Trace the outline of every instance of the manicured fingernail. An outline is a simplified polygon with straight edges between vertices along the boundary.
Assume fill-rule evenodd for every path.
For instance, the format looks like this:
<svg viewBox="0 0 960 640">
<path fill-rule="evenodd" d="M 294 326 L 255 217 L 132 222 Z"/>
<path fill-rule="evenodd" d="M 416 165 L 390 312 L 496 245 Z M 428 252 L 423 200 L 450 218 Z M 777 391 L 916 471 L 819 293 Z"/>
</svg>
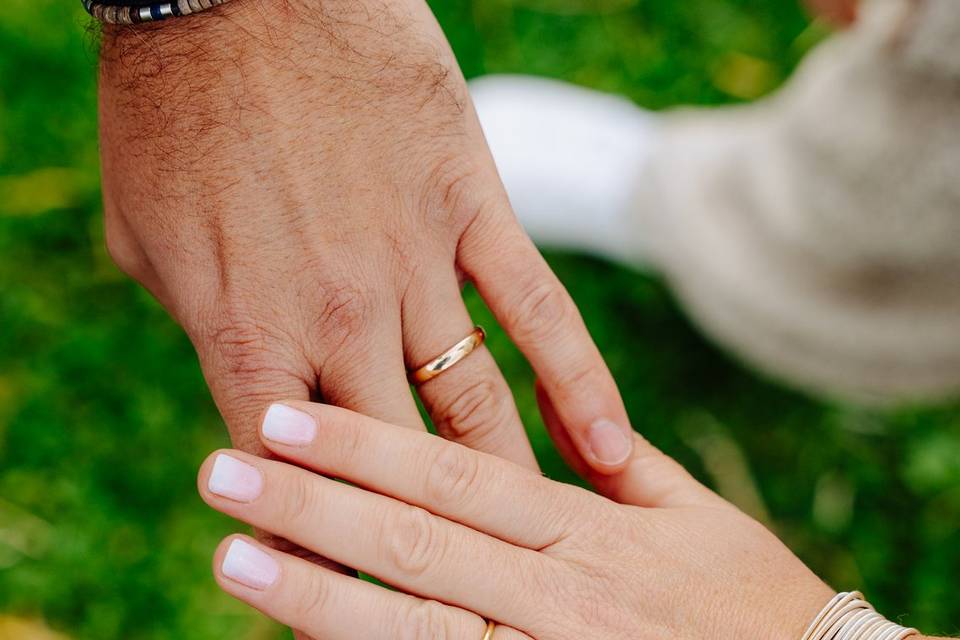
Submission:
<svg viewBox="0 0 960 640">
<path fill-rule="evenodd" d="M 310 415 L 282 404 L 275 404 L 270 406 L 263 420 L 262 432 L 265 438 L 282 444 L 294 446 L 303 446 L 312 442 L 316 434 L 316 425 L 314 420 Z"/>
<path fill-rule="evenodd" d="M 208 481 L 208 487 L 211 492 L 224 497 L 242 502 L 249 502 L 257 498 L 262 491 L 263 481 L 261 474 L 256 468 L 228 455 L 220 454 L 216 459 Z"/>
<path fill-rule="evenodd" d="M 623 463 L 631 453 L 631 442 L 620 426 L 608 419 L 599 419 L 591 425 L 589 433 L 589 446 L 594 456 L 602 463 L 613 466 Z"/>
<path fill-rule="evenodd" d="M 222 562 L 222 572 L 227 577 L 251 588 L 262 590 L 272 585 L 279 578 L 280 569 L 278 563 L 267 553 L 241 539 L 233 539 Z"/>
</svg>

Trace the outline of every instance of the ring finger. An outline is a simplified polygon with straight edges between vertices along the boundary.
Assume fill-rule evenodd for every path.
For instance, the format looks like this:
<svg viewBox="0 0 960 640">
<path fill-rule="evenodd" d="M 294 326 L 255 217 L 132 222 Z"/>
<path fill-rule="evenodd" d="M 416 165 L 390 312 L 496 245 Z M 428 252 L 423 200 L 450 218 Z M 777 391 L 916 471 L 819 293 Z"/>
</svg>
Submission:
<svg viewBox="0 0 960 640">
<path fill-rule="evenodd" d="M 427 381 L 418 385 L 417 390 L 440 435 L 474 449 L 495 455 L 534 470 L 538 467 L 508 385 L 489 351 L 482 344 L 460 362 Z M 442 354 L 470 333 L 474 326 L 462 298 L 460 287 L 453 271 L 436 278 L 426 286 L 409 292 L 403 303 L 403 342 L 408 366 L 414 370 Z"/>
<path fill-rule="evenodd" d="M 251 605 L 270 617 L 312 636 L 326 640 L 380 640 L 384 638 L 403 638 L 413 640 L 482 640 L 487 623 L 475 614 L 459 608 L 388 590 L 373 584 L 327 570 L 295 557 L 263 546 L 244 536 L 232 536 L 222 542 L 215 555 L 214 573 L 218 583 L 229 594 Z M 493 640 L 530 640 L 529 636 L 510 627 L 498 626 Z"/>
</svg>

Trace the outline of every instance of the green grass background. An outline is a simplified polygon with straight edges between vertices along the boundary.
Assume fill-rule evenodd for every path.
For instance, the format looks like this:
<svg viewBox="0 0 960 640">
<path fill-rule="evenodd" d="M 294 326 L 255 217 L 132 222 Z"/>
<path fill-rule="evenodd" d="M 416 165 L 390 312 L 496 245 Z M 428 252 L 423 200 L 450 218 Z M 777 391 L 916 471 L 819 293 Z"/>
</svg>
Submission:
<svg viewBox="0 0 960 640">
<path fill-rule="evenodd" d="M 2 626 L 12 616 L 43 621 L 70 637 L 89 640 L 264 639 L 287 637 L 287 633 L 219 592 L 209 573 L 210 554 L 220 538 L 241 526 L 203 507 L 194 490 L 195 469 L 207 452 L 228 443 L 187 340 L 152 299 L 113 268 L 103 249 L 95 121 L 95 41 L 76 0 L 4 0 L 0 5 L 0 637 L 37 637 Z M 766 520 L 814 569 L 838 588 L 862 587 L 882 610 L 933 632 L 960 634 L 960 411 L 957 406 L 909 408 L 886 414 L 811 400 L 755 375 L 707 344 L 688 324 L 661 283 L 603 263 L 575 256 L 550 255 L 551 262 L 576 299 L 622 388 L 635 427 L 693 471 Z M 491 72 L 530 72 L 624 93 L 647 107 L 662 108 L 681 103 L 715 104 L 755 98 L 773 89 L 824 33 L 790 0 L 437 0 L 435 7 L 468 76 Z M 571 478 L 548 446 L 536 411 L 530 370 L 495 327 L 489 341 L 512 384 L 544 466 L 554 478 Z M 477 319 L 494 328 L 483 305 L 470 293 L 470 305 Z"/>
</svg>

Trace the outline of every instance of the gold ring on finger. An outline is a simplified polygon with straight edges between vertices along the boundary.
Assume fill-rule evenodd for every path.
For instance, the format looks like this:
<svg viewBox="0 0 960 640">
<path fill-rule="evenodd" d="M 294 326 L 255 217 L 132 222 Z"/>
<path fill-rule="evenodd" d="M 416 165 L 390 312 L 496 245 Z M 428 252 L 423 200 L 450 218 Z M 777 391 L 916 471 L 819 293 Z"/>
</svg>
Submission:
<svg viewBox="0 0 960 640">
<path fill-rule="evenodd" d="M 476 326 L 471 333 L 444 352 L 426 364 L 414 370 L 408 372 L 408 381 L 414 385 L 420 385 L 438 376 L 466 358 L 484 342 L 486 335 L 482 327 Z"/>
</svg>

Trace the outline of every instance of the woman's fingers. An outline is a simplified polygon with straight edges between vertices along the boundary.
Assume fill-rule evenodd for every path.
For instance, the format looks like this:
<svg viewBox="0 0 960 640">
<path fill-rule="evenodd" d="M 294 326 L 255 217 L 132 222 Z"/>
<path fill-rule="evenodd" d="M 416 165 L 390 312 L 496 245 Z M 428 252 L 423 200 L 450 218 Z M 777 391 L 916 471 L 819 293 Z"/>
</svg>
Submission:
<svg viewBox="0 0 960 640">
<path fill-rule="evenodd" d="M 571 486 L 555 483 L 505 460 L 426 434 L 403 429 L 338 407 L 304 402 L 270 406 L 265 415 L 262 428 L 263 441 L 270 450 L 303 466 L 424 508 L 434 513 L 514 544 L 534 549 L 541 549 L 552 544 L 569 532 L 568 522 L 589 507 L 586 492 Z"/>
<path fill-rule="evenodd" d="M 533 573 L 550 571 L 549 560 L 536 552 L 517 547 L 398 501 L 337 482 L 291 465 L 232 451 L 214 453 L 202 466 L 199 485 L 202 498 L 214 508 L 257 527 L 268 529 L 306 548 L 378 578 L 405 591 L 429 598 L 435 598 L 512 624 L 529 614 L 530 599 L 545 596 L 520 587 Z"/>
<path fill-rule="evenodd" d="M 636 433 L 633 452 L 623 471 L 613 475 L 600 474 L 591 469 L 584 461 L 575 447 L 550 398 L 538 382 L 537 395 L 544 422 L 562 457 L 579 474 L 584 477 L 603 495 L 619 503 L 647 507 L 657 507 L 708 506 L 713 507 L 730 506 L 727 502 L 694 479 L 680 464 L 653 446 Z"/>
<path fill-rule="evenodd" d="M 511 392 L 496 363 L 486 348 L 481 346 L 463 360 L 433 379 L 419 385 L 417 390 L 440 435 L 475 449 L 495 455 L 536 471 L 538 466 L 521 421 Z M 404 346 L 408 367 L 415 369 L 436 358 L 470 333 L 474 327 L 462 299 L 459 283 L 451 270 L 434 278 L 425 286 L 410 289 L 403 303 Z"/>
<path fill-rule="evenodd" d="M 265 332 L 232 327 L 202 338 L 193 333 L 192 338 L 197 345 L 202 366 L 213 396 L 226 422 L 234 447 L 259 455 L 270 455 L 258 435 L 258 427 L 263 405 L 285 397 L 308 400 L 313 390 L 314 372 L 306 358 L 296 355 L 302 351 L 286 340 L 273 337 Z M 257 536 L 266 543 L 283 550 L 295 550 L 295 545 L 267 531 L 258 531 Z M 319 556 L 310 556 L 309 552 L 301 549 L 299 553 L 317 563 L 334 568 L 334 562 Z M 338 567 L 342 572 L 348 569 Z"/>
<path fill-rule="evenodd" d="M 413 640 L 481 640 L 486 627 L 485 621 L 475 614 L 462 609 L 388 590 L 370 583 L 321 568 L 295 557 L 265 547 L 244 536 L 233 536 L 222 542 L 214 557 L 214 573 L 218 583 L 226 592 L 251 605 L 270 617 L 310 635 L 325 640 L 381 640 L 385 638 L 401 638 Z M 529 640 L 528 636 L 508 627 L 501 627 L 497 632 L 497 640 Z"/>
<path fill-rule="evenodd" d="M 633 444 L 632 431 L 617 387 L 570 296 L 512 216 L 480 214 L 462 237 L 458 262 L 473 281 L 495 315 L 530 362 L 554 403 L 581 455 L 595 471 L 608 474 L 620 471 L 630 456 Z M 504 199 L 500 209 L 510 207 Z"/>
</svg>

